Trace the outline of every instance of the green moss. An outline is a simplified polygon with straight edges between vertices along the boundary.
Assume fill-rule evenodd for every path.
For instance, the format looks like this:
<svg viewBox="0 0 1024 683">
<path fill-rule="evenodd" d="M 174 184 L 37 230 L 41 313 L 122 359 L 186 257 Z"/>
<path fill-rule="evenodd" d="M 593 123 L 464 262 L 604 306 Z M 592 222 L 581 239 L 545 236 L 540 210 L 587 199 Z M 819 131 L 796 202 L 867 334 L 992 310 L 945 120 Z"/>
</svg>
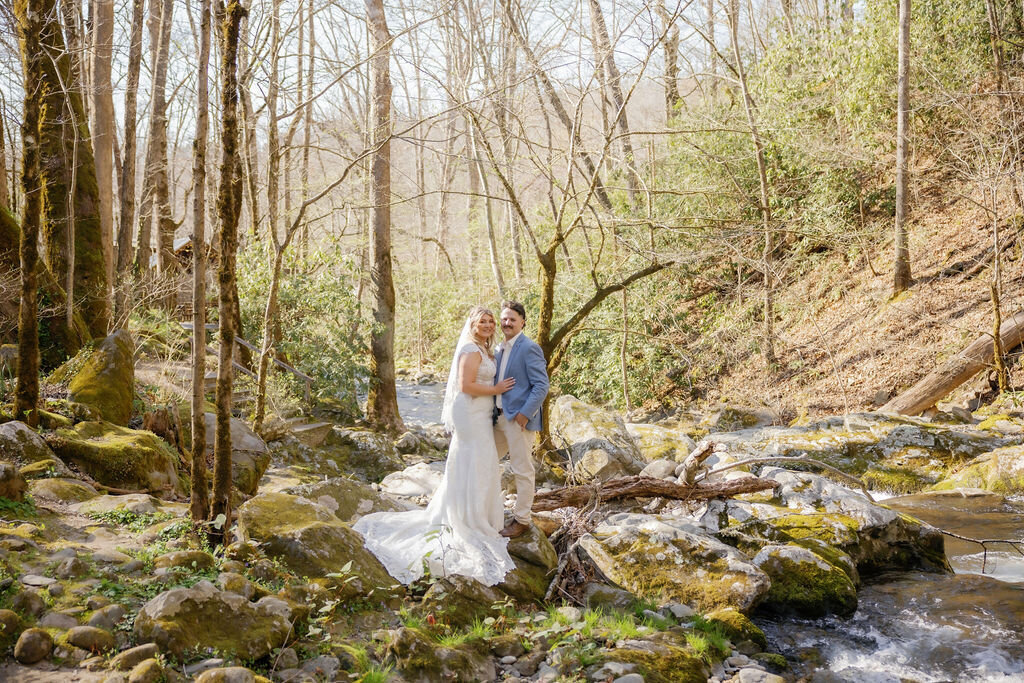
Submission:
<svg viewBox="0 0 1024 683">
<path fill-rule="evenodd" d="M 703 621 L 709 624 L 718 626 L 729 639 L 736 643 L 748 640 L 753 642 L 762 648 L 767 647 L 767 639 L 762 630 L 758 627 L 744 614 L 733 608 L 727 608 L 714 611 L 704 616 Z"/>
<path fill-rule="evenodd" d="M 989 416 L 977 425 L 977 429 L 986 430 L 997 429 L 997 423 L 1004 421 L 1008 421 L 1011 419 L 1009 415 L 1005 413 L 998 413 Z"/>
<path fill-rule="evenodd" d="M 905 468 L 889 468 L 881 467 L 876 469 L 872 468 L 865 472 L 861 477 L 865 484 L 871 488 L 901 495 L 918 492 L 923 490 L 933 482 L 912 470 Z"/>
<path fill-rule="evenodd" d="M 753 655 L 753 659 L 767 666 L 770 670 L 778 672 L 784 671 L 789 668 L 789 664 L 785 657 L 777 653 L 764 652 Z"/>
<path fill-rule="evenodd" d="M 845 616 L 852 614 L 857 608 L 857 593 L 854 584 L 843 570 L 820 560 L 824 567 L 815 562 L 799 561 L 774 553 L 761 567 L 772 579 L 771 587 L 759 608 L 775 613 L 792 614 L 815 618 L 835 613 Z"/>
<path fill-rule="evenodd" d="M 665 646 L 666 652 L 652 652 L 644 650 L 626 649 L 615 649 L 614 660 L 636 665 L 646 683 L 705 683 L 708 678 L 708 672 L 702 658 L 683 648 L 674 646 Z"/>
<path fill-rule="evenodd" d="M 134 396 L 134 344 L 129 333 L 124 330 L 119 330 L 109 336 L 96 348 L 73 378 L 69 384 L 70 400 L 84 404 L 96 410 L 104 420 L 123 426 L 128 424 L 132 414 L 132 403 Z"/>
<path fill-rule="evenodd" d="M 790 538 L 797 540 L 808 538 L 817 538 L 828 545 L 842 547 L 857 543 L 860 525 L 855 519 L 841 513 L 821 513 L 819 514 L 797 514 L 785 515 L 771 520 L 771 525 Z"/>
</svg>

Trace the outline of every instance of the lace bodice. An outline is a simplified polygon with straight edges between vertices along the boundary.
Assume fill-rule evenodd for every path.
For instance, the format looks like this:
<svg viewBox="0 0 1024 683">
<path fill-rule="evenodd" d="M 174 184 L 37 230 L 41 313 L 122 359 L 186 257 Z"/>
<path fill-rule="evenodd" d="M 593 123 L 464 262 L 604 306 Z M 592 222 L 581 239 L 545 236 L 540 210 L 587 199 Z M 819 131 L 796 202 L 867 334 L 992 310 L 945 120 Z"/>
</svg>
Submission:
<svg viewBox="0 0 1024 683">
<path fill-rule="evenodd" d="M 468 344 L 460 349 L 460 355 L 467 353 L 478 353 L 481 357 L 481 362 L 477 370 L 475 382 L 481 384 L 492 384 L 497 372 L 497 366 L 494 359 L 490 358 L 482 348 L 475 344 Z"/>
</svg>

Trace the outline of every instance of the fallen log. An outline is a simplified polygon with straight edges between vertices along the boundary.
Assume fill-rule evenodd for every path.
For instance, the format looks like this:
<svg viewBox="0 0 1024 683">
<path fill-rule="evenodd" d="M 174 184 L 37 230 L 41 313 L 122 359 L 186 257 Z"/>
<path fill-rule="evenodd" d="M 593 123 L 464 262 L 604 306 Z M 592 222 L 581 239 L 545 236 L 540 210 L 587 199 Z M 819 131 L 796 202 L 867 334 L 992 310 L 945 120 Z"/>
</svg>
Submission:
<svg viewBox="0 0 1024 683">
<path fill-rule="evenodd" d="M 679 500 L 704 500 L 730 497 L 741 494 L 758 492 L 775 488 L 779 482 L 751 477 L 745 477 L 725 481 L 703 482 L 690 486 L 650 477 L 630 476 L 613 479 L 599 484 L 566 487 L 536 494 L 532 508 L 533 512 L 550 511 L 566 507 L 582 507 L 592 502 L 595 496 L 602 500 L 643 497 L 658 497 Z"/>
<path fill-rule="evenodd" d="M 884 405 L 877 411 L 907 415 L 916 415 L 933 406 L 945 396 L 991 364 L 994 357 L 994 344 L 993 335 L 989 334 L 980 337 L 955 356 L 939 366 L 907 390 Z M 1001 325 L 999 334 L 1004 350 L 1008 352 L 1024 342 L 1024 312 L 1018 312 Z"/>
</svg>

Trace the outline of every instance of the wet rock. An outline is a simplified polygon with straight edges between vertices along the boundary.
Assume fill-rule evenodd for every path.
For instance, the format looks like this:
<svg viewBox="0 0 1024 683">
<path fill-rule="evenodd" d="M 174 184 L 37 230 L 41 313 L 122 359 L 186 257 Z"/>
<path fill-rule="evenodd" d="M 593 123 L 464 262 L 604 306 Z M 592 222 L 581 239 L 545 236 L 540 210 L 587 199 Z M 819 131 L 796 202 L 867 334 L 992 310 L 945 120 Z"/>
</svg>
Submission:
<svg viewBox="0 0 1024 683">
<path fill-rule="evenodd" d="M 17 661 L 26 665 L 34 664 L 49 656 L 53 648 L 53 641 L 49 633 L 40 628 L 29 628 L 21 633 L 14 648 L 14 656 Z"/>
<path fill-rule="evenodd" d="M 87 405 L 95 410 L 108 422 L 125 427 L 131 418 L 134 395 L 134 343 L 130 334 L 124 329 L 116 331 L 103 340 L 72 379 L 69 385 L 69 400 Z"/>
<path fill-rule="evenodd" d="M 551 412 L 551 426 L 570 443 L 570 457 L 573 471 L 581 481 L 603 481 L 620 476 L 636 474 L 644 467 L 645 461 L 621 418 L 612 412 L 588 405 L 571 396 L 563 395 L 556 400 Z"/>
<path fill-rule="evenodd" d="M 209 647 L 253 659 L 259 659 L 284 643 L 291 630 L 291 625 L 275 604 L 250 603 L 237 594 L 220 591 L 207 581 L 203 581 L 190 588 L 176 588 L 159 595 L 145 604 L 135 619 L 134 634 L 140 642 L 154 642 L 163 650 L 180 657 L 184 651 L 194 647 Z"/>
<path fill-rule="evenodd" d="M 89 500 L 100 495 L 98 491 L 90 485 L 77 480 L 62 478 L 44 478 L 31 481 L 28 487 L 33 498 L 43 500 L 51 500 L 73 504 Z"/>
<path fill-rule="evenodd" d="M 106 652 L 114 648 L 115 642 L 113 635 L 108 631 L 92 626 L 76 626 L 68 631 L 67 636 L 67 642 L 74 646 L 97 654 Z"/>
<path fill-rule="evenodd" d="M 311 483 L 285 489 L 283 493 L 302 497 L 316 502 L 332 511 L 336 517 L 346 522 L 353 522 L 364 515 L 376 512 L 406 510 L 408 506 L 400 504 L 389 496 L 378 491 L 369 485 L 343 477 L 337 477 L 324 481 Z"/>
<path fill-rule="evenodd" d="M 153 643 L 147 643 L 124 651 L 113 657 L 110 661 L 109 668 L 115 671 L 127 671 L 132 669 L 138 664 L 146 660 L 156 657 L 160 652 L 158 646 Z"/>
<path fill-rule="evenodd" d="M 404 679 L 412 683 L 429 683 L 442 680 L 479 681 L 490 681 L 496 679 L 496 671 L 493 659 L 486 653 L 475 650 L 468 644 L 452 648 L 440 646 L 429 636 L 417 630 L 403 627 L 391 633 L 386 645 L 388 653 L 396 658 L 398 669 Z"/>
<path fill-rule="evenodd" d="M 794 544 L 765 546 L 753 559 L 753 563 L 771 578 L 772 584 L 760 608 L 779 613 L 815 618 L 834 613 L 847 617 L 857 610 L 857 588 L 844 570 L 826 561 L 818 555 L 804 547 Z"/>
<path fill-rule="evenodd" d="M 24 501 L 25 495 L 28 488 L 27 482 L 12 462 L 0 461 L 0 498 L 5 498 L 12 501 L 19 502 Z"/>
<path fill-rule="evenodd" d="M 580 546 L 601 573 L 619 586 L 639 597 L 661 601 L 674 601 L 695 605 L 704 611 L 732 605 L 743 611 L 751 610 L 770 589 L 770 579 L 738 550 L 704 534 L 699 527 L 679 519 L 624 513 L 610 516 L 591 533 L 580 538 Z"/>
<path fill-rule="evenodd" d="M 75 466 L 102 484 L 116 488 L 159 492 L 180 490 L 177 468 L 178 454 L 164 441 L 149 431 L 135 430 L 102 421 L 80 422 L 71 429 L 59 429 L 46 435 L 46 443 L 65 462 Z"/>
<path fill-rule="evenodd" d="M 259 543 L 268 555 L 277 558 L 295 574 L 312 577 L 325 577 L 351 562 L 350 569 L 352 580 L 343 585 L 346 592 L 364 594 L 393 585 L 394 581 L 379 562 L 363 545 L 363 538 L 324 507 L 303 498 L 282 493 L 263 493 L 249 500 L 238 509 L 238 532 L 242 540 Z"/>
</svg>

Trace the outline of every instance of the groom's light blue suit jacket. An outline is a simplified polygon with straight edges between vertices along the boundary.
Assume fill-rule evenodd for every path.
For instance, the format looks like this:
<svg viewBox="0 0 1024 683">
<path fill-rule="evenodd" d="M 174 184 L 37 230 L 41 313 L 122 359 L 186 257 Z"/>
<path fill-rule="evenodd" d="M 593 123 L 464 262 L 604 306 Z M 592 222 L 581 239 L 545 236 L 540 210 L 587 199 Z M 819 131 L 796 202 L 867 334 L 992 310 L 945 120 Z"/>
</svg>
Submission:
<svg viewBox="0 0 1024 683">
<path fill-rule="evenodd" d="M 549 380 L 546 369 L 546 361 L 539 345 L 523 334 L 513 344 L 505 376 L 515 378 L 515 385 L 501 396 L 503 413 L 510 421 L 521 412 L 529 418 L 525 429 L 538 432 L 542 426 L 541 406 L 549 389 Z M 495 378 L 497 384 L 504 353 L 503 349 L 494 357 L 498 369 Z"/>
</svg>

